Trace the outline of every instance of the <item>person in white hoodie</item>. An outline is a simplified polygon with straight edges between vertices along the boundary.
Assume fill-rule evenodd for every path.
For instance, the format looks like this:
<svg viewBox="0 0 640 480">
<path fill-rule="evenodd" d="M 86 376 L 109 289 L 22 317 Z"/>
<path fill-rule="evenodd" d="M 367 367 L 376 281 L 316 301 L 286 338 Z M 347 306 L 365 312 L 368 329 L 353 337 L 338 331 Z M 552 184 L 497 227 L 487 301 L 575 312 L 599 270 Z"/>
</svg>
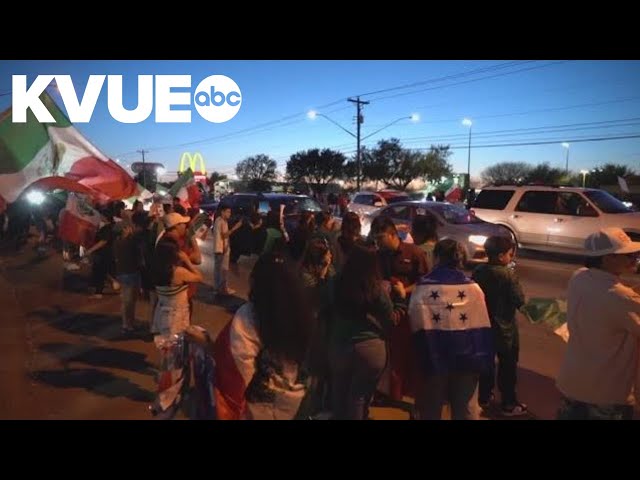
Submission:
<svg viewBox="0 0 640 480">
<path fill-rule="evenodd" d="M 615 420 L 631 419 L 633 415 L 634 385 L 637 381 L 640 349 L 640 294 L 621 282 L 621 274 L 635 273 L 640 255 L 640 242 L 633 242 L 626 233 L 619 228 L 604 228 L 588 237 L 584 243 L 588 258 L 585 266 L 576 271 L 569 282 L 567 322 L 569 337 L 566 353 L 557 380 L 557 386 L 564 397 L 557 418 L 587 420 L 596 419 Z"/>
</svg>

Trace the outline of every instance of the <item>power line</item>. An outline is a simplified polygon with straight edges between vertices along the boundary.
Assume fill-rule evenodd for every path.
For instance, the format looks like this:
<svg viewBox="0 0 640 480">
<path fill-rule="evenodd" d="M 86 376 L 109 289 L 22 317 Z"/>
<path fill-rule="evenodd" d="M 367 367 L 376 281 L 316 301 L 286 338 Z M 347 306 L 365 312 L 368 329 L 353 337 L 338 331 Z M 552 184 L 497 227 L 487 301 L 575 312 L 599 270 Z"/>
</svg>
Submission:
<svg viewBox="0 0 640 480">
<path fill-rule="evenodd" d="M 567 138 L 561 138 L 557 139 L 531 142 L 521 142 L 513 143 L 495 144 L 473 145 L 473 148 L 495 148 L 521 146 L 530 146 L 552 144 L 556 144 L 565 141 L 571 143 L 577 143 L 601 141 L 619 140 L 626 139 L 640 138 L 640 133 L 635 134 L 601 137 L 579 138 L 581 137 Z M 468 149 L 467 145 L 457 145 L 455 146 L 449 146 L 450 149 Z M 427 151 L 431 149 L 431 148 L 417 148 L 414 150 Z"/>
<path fill-rule="evenodd" d="M 257 125 L 226 134 L 178 144 L 155 147 L 149 147 L 149 150 L 155 151 L 190 146 L 228 138 L 245 133 L 249 133 L 260 129 L 295 119 L 301 116 L 306 116 L 306 112 L 289 115 Z M 492 68 L 500 67 L 502 65 L 495 65 L 490 67 L 484 67 L 473 70 L 469 72 L 464 72 L 434 79 L 430 79 L 415 83 L 424 83 L 442 81 L 448 77 L 467 75 L 465 76 L 481 73 Z M 318 110 L 324 109 L 340 103 L 348 99 L 342 98 L 317 107 Z M 393 89 L 398 89 L 407 88 L 406 84 L 395 87 L 390 87 L 384 91 L 389 91 Z M 455 85 L 455 84 L 433 87 L 438 88 Z M 524 70 L 517 70 L 515 71 L 506 73 L 516 73 Z M 126 152 L 118 156 L 123 156 L 130 152 Z M 475 79 L 473 81 L 478 81 L 485 78 Z M 506 62 L 511 64 L 519 62 Z M 411 94 L 417 92 L 407 92 Z M 359 95 L 355 95 L 351 97 L 356 97 Z M 531 62 L 527 60 L 525 63 Z M 486 78 L 494 78 L 490 76 Z M 539 68 L 549 65 L 544 65 Z M 302 119 L 297 121 L 304 121 Z M 371 93 L 364 95 L 370 95 Z M 342 110 L 343 108 L 337 109 Z"/>
<path fill-rule="evenodd" d="M 610 104 L 628 102 L 640 100 L 640 96 L 636 96 L 632 97 L 629 97 L 604 101 L 570 105 L 561 107 L 552 107 L 541 109 L 536 109 L 523 111 L 502 113 L 489 115 L 469 115 L 470 118 L 478 119 L 499 118 L 514 116 L 527 115 L 533 113 L 543 113 L 576 109 L 594 106 L 608 105 Z M 435 124 L 459 122 L 461 118 L 457 118 L 430 120 L 420 122 L 424 124 Z"/>
<path fill-rule="evenodd" d="M 596 126 L 604 128 L 608 125 L 617 126 L 629 126 L 623 124 L 628 123 L 640 121 L 640 117 L 630 117 L 630 118 L 585 122 L 551 125 L 532 127 L 527 127 L 512 129 L 505 129 L 474 133 L 474 137 L 481 136 L 488 136 L 496 134 L 509 134 L 515 132 L 525 132 L 542 131 L 542 133 L 549 133 L 543 131 L 549 129 L 561 129 L 574 127 L 589 128 L 593 126 Z M 459 134 L 438 135 L 439 138 L 453 138 L 468 137 L 464 132 Z M 429 136 L 411 137 L 404 138 L 405 141 L 412 140 L 416 140 L 432 138 L 433 134 Z"/>
<path fill-rule="evenodd" d="M 569 61 L 556 61 L 541 65 L 533 66 L 525 68 L 483 77 L 474 79 L 465 80 L 444 85 L 435 86 L 417 90 L 410 92 L 406 92 L 374 98 L 370 101 L 375 101 L 384 100 L 417 93 L 465 84 L 504 76 L 522 72 L 561 64 Z"/>
<path fill-rule="evenodd" d="M 501 137 L 506 137 L 516 135 L 531 135 L 551 133 L 558 133 L 583 130 L 588 130 L 596 128 L 608 128 L 634 126 L 640 121 L 640 117 L 631 117 L 631 118 L 565 124 L 509 129 L 496 130 L 484 132 L 474 133 L 474 138 Z M 453 141 L 460 139 L 466 139 L 469 134 L 463 133 L 458 133 L 454 134 L 447 134 L 400 138 L 403 144 L 421 142 L 426 140 L 443 142 L 448 140 Z M 341 148 L 350 144 L 340 144 L 328 148 Z"/>
<path fill-rule="evenodd" d="M 367 96 L 403 89 L 411 88 L 431 83 L 441 82 L 462 77 L 475 75 L 481 73 L 485 73 L 512 67 L 513 66 L 534 62 L 537 62 L 534 60 L 530 60 L 528 61 L 512 61 L 486 67 L 479 68 L 466 72 L 462 72 L 421 81 L 418 81 L 403 85 L 360 94 L 360 96 Z"/>
</svg>

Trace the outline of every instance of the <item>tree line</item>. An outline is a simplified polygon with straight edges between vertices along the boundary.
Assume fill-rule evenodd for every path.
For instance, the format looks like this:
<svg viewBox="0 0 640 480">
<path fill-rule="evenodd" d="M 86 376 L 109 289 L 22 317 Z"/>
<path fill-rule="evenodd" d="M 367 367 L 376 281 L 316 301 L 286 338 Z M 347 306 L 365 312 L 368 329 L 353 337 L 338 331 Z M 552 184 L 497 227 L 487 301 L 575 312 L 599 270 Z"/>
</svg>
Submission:
<svg viewBox="0 0 640 480">
<path fill-rule="evenodd" d="M 486 168 L 481 174 L 482 181 L 486 184 L 494 185 L 517 184 L 530 184 L 534 183 L 548 185 L 565 185 L 582 186 L 596 188 L 607 185 L 617 185 L 619 177 L 625 178 L 637 174 L 634 170 L 625 165 L 608 163 L 593 169 L 584 174 L 577 172 L 567 172 L 563 169 L 552 167 L 546 162 L 535 166 L 524 162 L 502 162 Z"/>
<path fill-rule="evenodd" d="M 361 172 L 360 177 L 362 181 L 381 183 L 387 187 L 405 191 L 412 180 L 421 179 L 427 181 L 439 181 L 441 177 L 452 174 L 452 167 L 448 160 L 451 154 L 449 145 L 432 145 L 427 152 L 404 148 L 396 137 L 386 140 L 380 140 L 374 148 L 361 148 Z M 330 149 L 320 149 L 316 148 L 293 153 L 286 164 L 285 179 L 287 183 L 309 186 L 317 195 L 324 193 L 328 185 L 338 180 L 355 181 L 357 174 L 357 160 L 354 156 L 349 158 L 341 152 Z M 269 191 L 277 176 L 277 162 L 266 154 L 259 154 L 246 158 L 237 164 L 235 171 L 238 178 L 247 185 L 248 190 L 257 191 Z M 210 184 L 227 178 L 214 171 L 209 182 Z"/>
</svg>

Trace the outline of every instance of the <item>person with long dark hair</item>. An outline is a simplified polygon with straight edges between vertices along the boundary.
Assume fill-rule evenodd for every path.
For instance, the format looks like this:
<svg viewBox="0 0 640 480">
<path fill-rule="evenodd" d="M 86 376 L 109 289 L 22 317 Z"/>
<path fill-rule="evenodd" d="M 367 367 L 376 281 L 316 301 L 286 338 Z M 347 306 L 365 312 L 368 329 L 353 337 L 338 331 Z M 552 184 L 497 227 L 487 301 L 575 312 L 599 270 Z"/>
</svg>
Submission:
<svg viewBox="0 0 640 480">
<path fill-rule="evenodd" d="M 257 260 L 250 277 L 249 301 L 240 308 L 218 336 L 214 348 L 216 367 L 216 402 L 219 419 L 295 419 L 302 415 L 301 409 L 307 390 L 308 379 L 305 366 L 314 329 L 313 315 L 299 276 L 289 261 L 280 253 L 265 253 Z"/>
<path fill-rule="evenodd" d="M 300 216 L 297 226 L 293 233 L 289 244 L 289 248 L 291 255 L 294 260 L 300 260 L 305 250 L 307 243 L 315 231 L 316 226 L 315 221 L 315 217 L 313 213 L 309 211 L 304 211 Z"/>
<path fill-rule="evenodd" d="M 369 406 L 379 380 L 387 364 L 388 339 L 392 330 L 406 311 L 404 300 L 406 293 L 401 283 L 397 281 L 390 286 L 383 280 L 375 250 L 367 247 L 355 246 L 336 281 L 335 292 L 335 317 L 331 325 L 329 353 L 333 399 L 332 404 L 335 419 L 343 419 L 366 420 L 369 415 Z"/>
<path fill-rule="evenodd" d="M 301 265 L 302 281 L 308 293 L 308 297 L 315 321 L 315 327 L 309 361 L 309 368 L 314 377 L 315 387 L 313 402 L 315 411 L 328 411 L 330 403 L 328 352 L 328 333 L 332 314 L 335 273 L 332 263 L 332 254 L 326 239 L 318 238 L 313 238 L 308 243 L 303 256 Z"/>
<path fill-rule="evenodd" d="M 341 270 L 349 254 L 356 245 L 364 246 L 364 242 L 361 235 L 361 223 L 360 218 L 355 212 L 348 212 L 343 215 L 341 226 L 341 232 L 337 239 L 334 254 L 334 266 L 337 271 Z"/>
<path fill-rule="evenodd" d="M 417 246 L 425 253 L 427 261 L 427 271 L 431 271 L 434 266 L 434 257 L 433 253 L 435 246 L 438 241 L 438 236 L 437 232 L 438 226 L 438 222 L 434 215 L 428 212 L 422 215 L 416 215 L 412 221 L 411 234 L 415 245 Z"/>
</svg>

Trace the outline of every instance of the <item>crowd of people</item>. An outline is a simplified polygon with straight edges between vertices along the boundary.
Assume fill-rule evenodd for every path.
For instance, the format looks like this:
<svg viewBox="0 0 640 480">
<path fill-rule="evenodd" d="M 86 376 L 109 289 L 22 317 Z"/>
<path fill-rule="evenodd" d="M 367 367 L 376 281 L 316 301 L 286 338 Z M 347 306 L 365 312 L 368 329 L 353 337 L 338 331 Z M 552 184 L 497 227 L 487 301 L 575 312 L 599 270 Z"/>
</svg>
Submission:
<svg viewBox="0 0 640 480">
<path fill-rule="evenodd" d="M 271 210 L 264 219 L 257 212 L 249 218 L 257 260 L 251 272 L 248 300 L 234 315 L 213 343 L 216 409 L 218 419 L 284 419 L 323 418 L 367 420 L 372 403 L 388 399 L 398 402 L 415 399 L 409 408 L 412 419 L 440 419 L 447 403 L 453 419 L 478 420 L 482 410 L 497 405 L 504 416 L 525 416 L 529 409 L 517 396 L 517 376 L 519 356 L 518 310 L 525 304 L 525 294 L 511 265 L 516 246 L 510 237 L 489 237 L 485 244 L 489 263 L 477 266 L 470 277 L 465 274 L 465 251 L 455 240 L 438 238 L 438 221 L 429 214 L 414 217 L 411 230 L 413 243 L 403 243 L 392 220 L 384 216 L 376 217 L 366 238 L 362 236 L 359 215 L 345 211 L 339 228 L 329 208 L 319 213 L 303 212 L 294 231 L 286 231 L 279 211 Z M 558 418 L 632 418 L 634 393 L 639 387 L 640 295 L 620 282 L 621 274 L 636 272 L 640 246 L 619 229 L 605 229 L 588 237 L 585 248 L 590 260 L 572 277 L 568 291 L 569 347 L 557 381 L 564 398 Z M 122 295 L 122 331 L 125 335 L 137 329 L 135 309 L 140 294 L 151 301 L 154 309 L 149 328 L 157 336 L 178 335 L 198 321 L 193 318 L 193 297 L 204 274 L 198 269 L 203 259 L 197 239 L 197 209 L 187 209 L 178 201 L 154 206 L 148 213 L 138 201 L 130 211 L 117 201 L 100 210 L 104 220 L 93 245 L 83 253 L 92 258 L 91 297 L 100 299 L 107 281 Z M 213 286 L 218 296 L 229 296 L 235 292 L 228 284 L 230 238 L 241 228 L 241 221 L 229 229 L 230 209 L 221 205 L 213 225 L 199 238 L 213 237 L 214 267 Z"/>
</svg>

